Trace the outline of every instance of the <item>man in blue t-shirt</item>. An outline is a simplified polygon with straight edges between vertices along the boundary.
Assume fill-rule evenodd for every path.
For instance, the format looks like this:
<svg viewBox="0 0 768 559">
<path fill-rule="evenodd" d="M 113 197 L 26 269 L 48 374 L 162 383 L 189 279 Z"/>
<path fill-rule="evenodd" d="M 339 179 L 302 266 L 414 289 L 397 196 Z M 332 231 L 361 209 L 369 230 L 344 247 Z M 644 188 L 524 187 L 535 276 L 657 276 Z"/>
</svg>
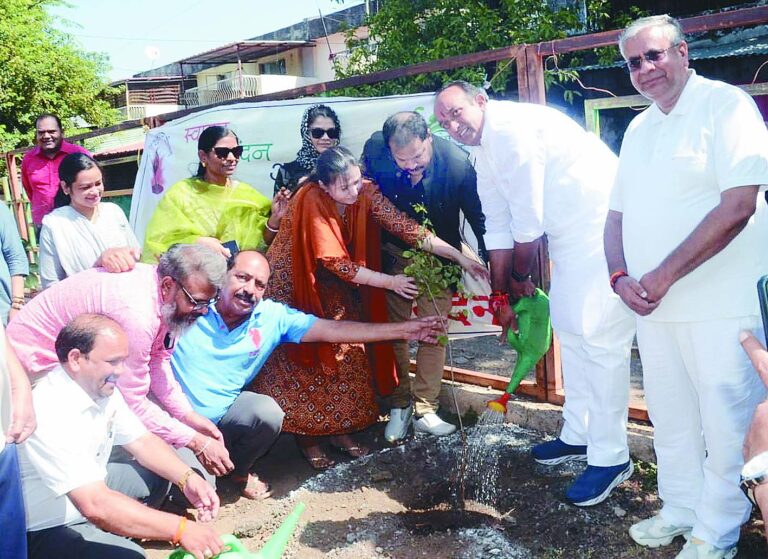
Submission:
<svg viewBox="0 0 768 559">
<path fill-rule="evenodd" d="M 435 343 L 439 330 L 439 319 L 431 317 L 404 322 L 374 324 L 320 319 L 267 299 L 262 299 L 270 274 L 269 264 L 261 253 L 249 250 L 240 252 L 230 260 L 228 274 L 218 301 L 190 327 L 177 344 L 171 362 L 174 373 L 195 411 L 215 422 L 223 434 L 224 442 L 209 438 L 204 449 L 214 450 L 182 458 L 199 461 L 206 473 L 217 476 L 229 475 L 232 481 L 242 486 L 241 495 L 254 499 L 269 497 L 270 487 L 250 472 L 255 461 L 267 451 L 279 435 L 284 414 L 272 397 L 243 390 L 255 377 L 275 347 L 284 342 L 296 343 L 305 342 L 359 343 L 399 339 L 413 339 Z"/>
</svg>

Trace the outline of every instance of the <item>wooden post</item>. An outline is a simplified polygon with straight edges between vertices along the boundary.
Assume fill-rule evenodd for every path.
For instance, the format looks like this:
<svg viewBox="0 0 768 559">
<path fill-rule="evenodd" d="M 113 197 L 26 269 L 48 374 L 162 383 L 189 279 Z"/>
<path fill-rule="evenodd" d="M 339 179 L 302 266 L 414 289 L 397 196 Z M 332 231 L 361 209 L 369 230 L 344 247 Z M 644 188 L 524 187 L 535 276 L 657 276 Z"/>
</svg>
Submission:
<svg viewBox="0 0 768 559">
<path fill-rule="evenodd" d="M 16 163 L 16 157 L 13 153 L 9 152 L 5 154 L 5 159 L 9 182 L 11 196 L 12 212 L 14 214 L 21 239 L 29 241 L 30 237 L 25 213 L 21 187 L 18 177 L 18 171 Z"/>
</svg>

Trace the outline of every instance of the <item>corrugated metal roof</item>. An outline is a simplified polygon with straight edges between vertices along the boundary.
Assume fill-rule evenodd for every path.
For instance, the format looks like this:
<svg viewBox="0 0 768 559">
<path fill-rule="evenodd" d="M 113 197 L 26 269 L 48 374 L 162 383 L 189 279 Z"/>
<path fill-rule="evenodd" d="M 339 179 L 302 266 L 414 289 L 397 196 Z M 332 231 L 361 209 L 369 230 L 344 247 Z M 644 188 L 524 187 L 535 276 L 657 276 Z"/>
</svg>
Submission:
<svg viewBox="0 0 768 559">
<path fill-rule="evenodd" d="M 716 37 L 709 36 L 698 38 L 694 38 L 688 41 L 689 51 L 689 57 L 691 61 L 719 58 L 768 54 L 768 25 L 762 25 L 752 28 L 717 32 Z M 618 61 L 612 64 L 602 65 L 587 65 L 571 69 L 579 71 L 595 70 L 622 66 L 624 62 Z"/>
</svg>

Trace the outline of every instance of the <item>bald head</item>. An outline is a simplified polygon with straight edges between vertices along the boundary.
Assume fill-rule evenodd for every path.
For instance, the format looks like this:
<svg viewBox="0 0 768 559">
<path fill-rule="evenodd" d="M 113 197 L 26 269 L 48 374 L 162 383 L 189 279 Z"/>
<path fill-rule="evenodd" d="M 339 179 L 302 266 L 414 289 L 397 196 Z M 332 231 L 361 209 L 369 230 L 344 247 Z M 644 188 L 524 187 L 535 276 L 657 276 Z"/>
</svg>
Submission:
<svg viewBox="0 0 768 559">
<path fill-rule="evenodd" d="M 86 313 L 78 316 L 71 320 L 59 333 L 55 342 L 55 348 L 58 359 L 61 363 L 65 363 L 71 350 L 76 349 L 83 354 L 89 354 L 94 347 L 98 334 L 116 337 L 125 336 L 123 329 L 116 321 L 106 315 L 94 313 Z"/>
</svg>

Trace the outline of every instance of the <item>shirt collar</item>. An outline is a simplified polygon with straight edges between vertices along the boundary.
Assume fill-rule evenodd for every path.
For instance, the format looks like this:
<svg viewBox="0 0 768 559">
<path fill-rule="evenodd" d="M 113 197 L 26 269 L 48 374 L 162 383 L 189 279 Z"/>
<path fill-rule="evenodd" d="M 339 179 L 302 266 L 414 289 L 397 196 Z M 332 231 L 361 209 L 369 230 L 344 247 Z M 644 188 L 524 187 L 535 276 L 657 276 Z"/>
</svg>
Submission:
<svg viewBox="0 0 768 559">
<path fill-rule="evenodd" d="M 61 154 L 65 155 L 78 152 L 79 151 L 78 146 L 69 142 L 65 140 L 62 140 L 62 144 L 54 159 Z M 36 145 L 29 151 L 30 155 L 38 156 L 42 156 L 42 151 L 40 147 Z"/>
<path fill-rule="evenodd" d="M 697 89 L 701 79 L 692 68 L 688 70 L 689 76 L 683 90 L 671 111 L 667 114 L 663 113 L 656 103 L 653 103 L 649 109 L 649 116 L 652 122 L 659 122 L 673 115 L 683 115 L 687 113 L 695 99 Z"/>
<path fill-rule="evenodd" d="M 104 398 L 97 402 L 92 399 L 66 372 L 60 363 L 55 369 L 51 370 L 48 374 L 51 385 L 55 387 L 58 395 L 61 401 L 67 402 L 67 407 L 80 411 L 92 409 L 104 409 L 110 398 Z"/>
</svg>

